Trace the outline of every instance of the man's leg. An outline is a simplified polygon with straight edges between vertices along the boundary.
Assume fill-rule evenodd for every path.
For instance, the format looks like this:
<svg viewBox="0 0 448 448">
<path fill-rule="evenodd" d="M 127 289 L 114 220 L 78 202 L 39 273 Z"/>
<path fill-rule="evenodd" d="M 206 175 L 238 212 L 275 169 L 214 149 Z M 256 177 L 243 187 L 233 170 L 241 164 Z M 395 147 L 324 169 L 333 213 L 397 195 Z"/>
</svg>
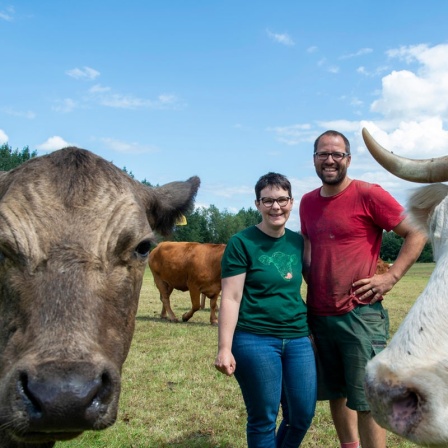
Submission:
<svg viewBox="0 0 448 448">
<path fill-rule="evenodd" d="M 346 406 L 346 398 L 335 399 L 330 400 L 330 408 L 332 417 L 340 443 L 351 443 L 359 440 L 358 431 L 358 417 L 356 411 L 352 410 Z"/>
<path fill-rule="evenodd" d="M 379 426 L 375 421 L 372 416 L 371 412 L 358 412 L 358 423 L 361 442 L 362 448 L 386 448 L 386 430 Z"/>
</svg>

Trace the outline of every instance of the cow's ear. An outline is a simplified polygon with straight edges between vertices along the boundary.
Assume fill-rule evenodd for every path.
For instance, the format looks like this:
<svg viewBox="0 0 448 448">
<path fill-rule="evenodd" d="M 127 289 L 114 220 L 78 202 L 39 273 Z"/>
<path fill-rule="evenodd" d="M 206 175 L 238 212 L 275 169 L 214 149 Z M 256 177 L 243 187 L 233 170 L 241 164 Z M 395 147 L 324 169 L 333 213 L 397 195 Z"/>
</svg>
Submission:
<svg viewBox="0 0 448 448">
<path fill-rule="evenodd" d="M 144 200 L 149 223 L 154 230 L 165 236 L 171 232 L 176 222 L 182 218 L 182 215 L 188 214 L 193 208 L 195 199 L 200 183 L 199 177 L 195 176 L 183 182 L 177 181 L 159 187 L 147 188 Z"/>
<path fill-rule="evenodd" d="M 414 225 L 428 234 L 429 219 L 428 216 L 431 216 L 436 206 L 448 195 L 448 186 L 444 184 L 436 183 L 434 184 L 428 185 L 415 190 L 408 200 L 407 207 L 409 213 L 412 219 Z"/>
</svg>

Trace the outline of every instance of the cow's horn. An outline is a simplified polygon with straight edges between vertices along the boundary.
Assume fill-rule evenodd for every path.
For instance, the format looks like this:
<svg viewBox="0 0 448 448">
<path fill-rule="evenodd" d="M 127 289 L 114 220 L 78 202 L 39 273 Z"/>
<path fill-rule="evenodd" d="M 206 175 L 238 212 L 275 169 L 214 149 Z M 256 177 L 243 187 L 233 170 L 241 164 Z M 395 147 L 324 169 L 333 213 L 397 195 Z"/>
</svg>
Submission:
<svg viewBox="0 0 448 448">
<path fill-rule="evenodd" d="M 377 143 L 367 130 L 368 129 L 362 128 L 362 135 L 365 143 L 368 149 L 377 162 L 387 170 L 396 176 L 405 180 L 422 183 L 431 183 L 448 181 L 448 156 L 436 158 L 418 160 L 401 157 L 390 152 Z"/>
</svg>

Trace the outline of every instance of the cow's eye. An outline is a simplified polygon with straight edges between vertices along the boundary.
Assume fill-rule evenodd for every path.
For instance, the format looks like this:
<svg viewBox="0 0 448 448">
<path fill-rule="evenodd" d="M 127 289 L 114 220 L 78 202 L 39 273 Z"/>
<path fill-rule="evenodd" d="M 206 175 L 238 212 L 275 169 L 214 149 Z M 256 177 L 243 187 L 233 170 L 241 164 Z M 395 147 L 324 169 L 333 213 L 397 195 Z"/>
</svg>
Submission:
<svg viewBox="0 0 448 448">
<path fill-rule="evenodd" d="M 5 256 L 3 252 L 1 250 L 0 253 L 0 263 L 4 261 L 5 260 Z"/>
<path fill-rule="evenodd" d="M 147 257 L 151 248 L 151 241 L 149 240 L 144 240 L 146 241 L 142 241 L 135 249 L 136 254 L 141 257 Z"/>
</svg>

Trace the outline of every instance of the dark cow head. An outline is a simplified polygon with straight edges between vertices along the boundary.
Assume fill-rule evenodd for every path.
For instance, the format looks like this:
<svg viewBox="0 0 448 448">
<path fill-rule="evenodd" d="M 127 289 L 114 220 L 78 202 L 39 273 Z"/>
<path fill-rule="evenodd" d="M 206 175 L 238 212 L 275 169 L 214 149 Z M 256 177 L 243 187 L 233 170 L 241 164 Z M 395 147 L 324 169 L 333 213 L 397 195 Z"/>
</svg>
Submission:
<svg viewBox="0 0 448 448">
<path fill-rule="evenodd" d="M 120 390 L 120 373 L 131 343 L 140 290 L 154 231 L 167 234 L 181 215 L 191 209 L 200 182 L 197 177 L 156 188 L 149 188 L 135 181 L 110 163 L 85 150 L 74 148 L 68 148 L 31 160 L 12 171 L 0 174 L 0 447 L 53 446 L 54 441 L 74 438 L 85 430 L 106 428 L 115 421 Z"/>
</svg>

